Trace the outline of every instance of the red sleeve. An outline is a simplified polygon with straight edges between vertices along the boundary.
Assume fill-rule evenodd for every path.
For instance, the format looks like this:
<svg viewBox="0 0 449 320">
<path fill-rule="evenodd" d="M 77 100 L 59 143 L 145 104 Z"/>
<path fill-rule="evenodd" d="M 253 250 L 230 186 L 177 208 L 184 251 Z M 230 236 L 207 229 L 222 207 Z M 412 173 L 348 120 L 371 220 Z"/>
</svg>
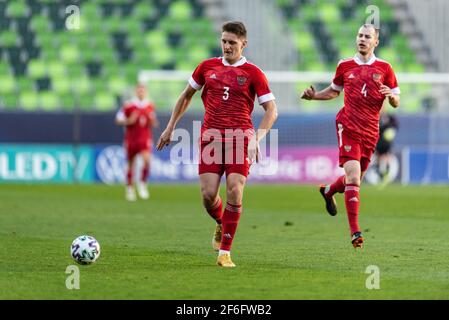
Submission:
<svg viewBox="0 0 449 320">
<path fill-rule="evenodd" d="M 189 80 L 189 84 L 196 90 L 200 90 L 205 83 L 205 79 L 204 74 L 205 69 L 204 64 L 205 66 L 205 61 L 201 62 L 194 71 L 190 79 Z"/>
<path fill-rule="evenodd" d="M 342 61 L 337 65 L 336 72 L 331 85 L 332 89 L 336 91 L 342 91 L 344 86 L 344 74 Z"/>
<path fill-rule="evenodd" d="M 391 89 L 393 94 L 399 94 L 400 92 L 396 77 L 391 65 L 388 65 L 384 81 L 384 85 L 385 85 Z"/>
<path fill-rule="evenodd" d="M 127 119 L 131 114 L 132 108 L 128 105 L 124 105 L 122 109 Z"/>
<path fill-rule="evenodd" d="M 253 82 L 253 86 L 257 96 L 259 104 L 262 104 L 269 101 L 274 100 L 275 100 L 275 98 L 271 91 L 269 87 L 268 81 L 265 75 L 260 69 L 256 68 Z"/>
</svg>

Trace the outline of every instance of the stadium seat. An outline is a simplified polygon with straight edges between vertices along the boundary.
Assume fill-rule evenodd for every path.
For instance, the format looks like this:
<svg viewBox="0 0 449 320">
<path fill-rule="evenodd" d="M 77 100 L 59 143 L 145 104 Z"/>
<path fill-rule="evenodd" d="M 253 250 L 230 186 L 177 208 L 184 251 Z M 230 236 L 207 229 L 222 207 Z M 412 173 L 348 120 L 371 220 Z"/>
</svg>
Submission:
<svg viewBox="0 0 449 320">
<path fill-rule="evenodd" d="M 95 95 L 95 101 L 94 101 L 96 108 L 96 110 L 103 111 L 111 111 L 117 109 L 118 106 L 116 104 L 115 96 L 108 92 L 100 92 Z"/>
<path fill-rule="evenodd" d="M 57 95 L 53 92 L 49 91 L 44 91 L 39 94 L 39 100 L 40 108 L 45 111 L 55 111 L 60 107 L 59 103 L 59 99 Z"/>
</svg>

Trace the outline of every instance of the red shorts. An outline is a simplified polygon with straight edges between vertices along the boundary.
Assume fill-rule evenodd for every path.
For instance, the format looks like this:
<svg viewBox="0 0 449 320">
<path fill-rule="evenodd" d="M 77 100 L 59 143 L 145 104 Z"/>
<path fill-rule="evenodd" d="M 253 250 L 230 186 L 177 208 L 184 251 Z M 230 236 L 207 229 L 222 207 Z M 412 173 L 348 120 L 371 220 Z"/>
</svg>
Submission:
<svg viewBox="0 0 449 320">
<path fill-rule="evenodd" d="M 232 173 L 237 173 L 247 177 L 249 174 L 249 170 L 252 163 L 248 160 L 248 140 L 237 142 L 235 140 L 227 142 L 223 141 L 200 141 L 200 146 L 199 150 L 200 154 L 199 159 L 199 174 L 208 173 L 215 173 L 221 176 L 226 172 L 226 176 Z"/>
<path fill-rule="evenodd" d="M 372 141 L 372 139 L 363 138 L 360 134 L 345 130 L 345 128 L 343 124 L 337 122 L 336 126 L 339 149 L 339 166 L 342 167 L 348 161 L 352 160 L 356 160 L 360 162 L 362 172 L 366 171 L 370 163 L 371 157 L 375 150 L 376 141 Z"/>
<path fill-rule="evenodd" d="M 137 155 L 142 152 L 146 151 L 151 152 L 151 142 L 143 143 L 135 144 L 137 143 L 131 144 L 129 144 L 125 142 L 124 146 L 125 146 L 127 156 L 127 160 L 130 161 Z"/>
</svg>

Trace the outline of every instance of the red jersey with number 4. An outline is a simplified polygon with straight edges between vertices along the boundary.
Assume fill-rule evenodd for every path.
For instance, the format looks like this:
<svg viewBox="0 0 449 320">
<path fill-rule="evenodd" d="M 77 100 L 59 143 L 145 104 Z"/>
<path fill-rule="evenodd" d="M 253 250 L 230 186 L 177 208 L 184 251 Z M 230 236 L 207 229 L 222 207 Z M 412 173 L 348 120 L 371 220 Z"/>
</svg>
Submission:
<svg viewBox="0 0 449 320">
<path fill-rule="evenodd" d="M 363 136 L 377 141 L 379 128 L 379 114 L 383 104 L 385 97 L 379 90 L 381 85 L 385 85 L 391 89 L 393 94 L 399 94 L 400 92 L 394 71 L 389 63 L 383 60 L 376 58 L 373 53 L 372 58 L 366 62 L 361 61 L 357 56 L 349 59 L 341 60 L 337 67 L 335 76 L 331 85 L 332 89 L 339 91 L 344 90 L 344 105 L 337 115 L 337 122 L 342 123 L 345 129 Z"/>
<path fill-rule="evenodd" d="M 125 144 L 128 146 L 137 146 L 135 145 L 145 146 L 149 147 L 151 145 L 152 133 L 150 121 L 156 117 L 153 104 L 147 100 L 139 101 L 141 100 L 134 99 L 123 106 L 117 113 L 116 118 L 120 119 L 129 118 L 134 112 L 138 112 L 138 117 L 136 122 L 132 125 L 126 126 L 125 139 Z"/>
<path fill-rule="evenodd" d="M 195 70 L 188 83 L 195 89 L 199 90 L 203 87 L 202 98 L 205 109 L 205 113 L 203 129 L 241 129 L 245 130 L 253 127 L 251 116 L 254 106 L 255 97 L 257 94 L 259 105 L 275 99 L 270 90 L 267 79 L 264 73 L 255 65 L 246 61 L 246 57 L 242 57 L 239 61 L 231 65 L 223 58 L 213 58 L 203 61 Z"/>
</svg>

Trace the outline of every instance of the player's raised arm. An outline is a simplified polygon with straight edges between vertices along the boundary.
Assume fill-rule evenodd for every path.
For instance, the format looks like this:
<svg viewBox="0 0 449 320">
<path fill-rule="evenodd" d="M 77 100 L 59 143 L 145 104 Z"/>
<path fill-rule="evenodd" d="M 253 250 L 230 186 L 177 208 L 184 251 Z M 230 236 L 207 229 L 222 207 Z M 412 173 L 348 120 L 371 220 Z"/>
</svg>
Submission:
<svg viewBox="0 0 449 320">
<path fill-rule="evenodd" d="M 190 104 L 192 98 L 196 91 L 189 83 L 178 98 L 168 124 L 166 128 L 161 135 L 157 143 L 157 151 L 162 150 L 164 147 L 169 145 L 176 125 L 183 115 L 187 109 Z"/>
<path fill-rule="evenodd" d="M 301 99 L 310 100 L 328 100 L 333 99 L 339 96 L 340 92 L 333 89 L 332 86 L 328 86 L 328 87 L 318 92 L 316 92 L 315 87 L 311 85 L 310 87 L 305 89 L 301 95 Z"/>
</svg>

